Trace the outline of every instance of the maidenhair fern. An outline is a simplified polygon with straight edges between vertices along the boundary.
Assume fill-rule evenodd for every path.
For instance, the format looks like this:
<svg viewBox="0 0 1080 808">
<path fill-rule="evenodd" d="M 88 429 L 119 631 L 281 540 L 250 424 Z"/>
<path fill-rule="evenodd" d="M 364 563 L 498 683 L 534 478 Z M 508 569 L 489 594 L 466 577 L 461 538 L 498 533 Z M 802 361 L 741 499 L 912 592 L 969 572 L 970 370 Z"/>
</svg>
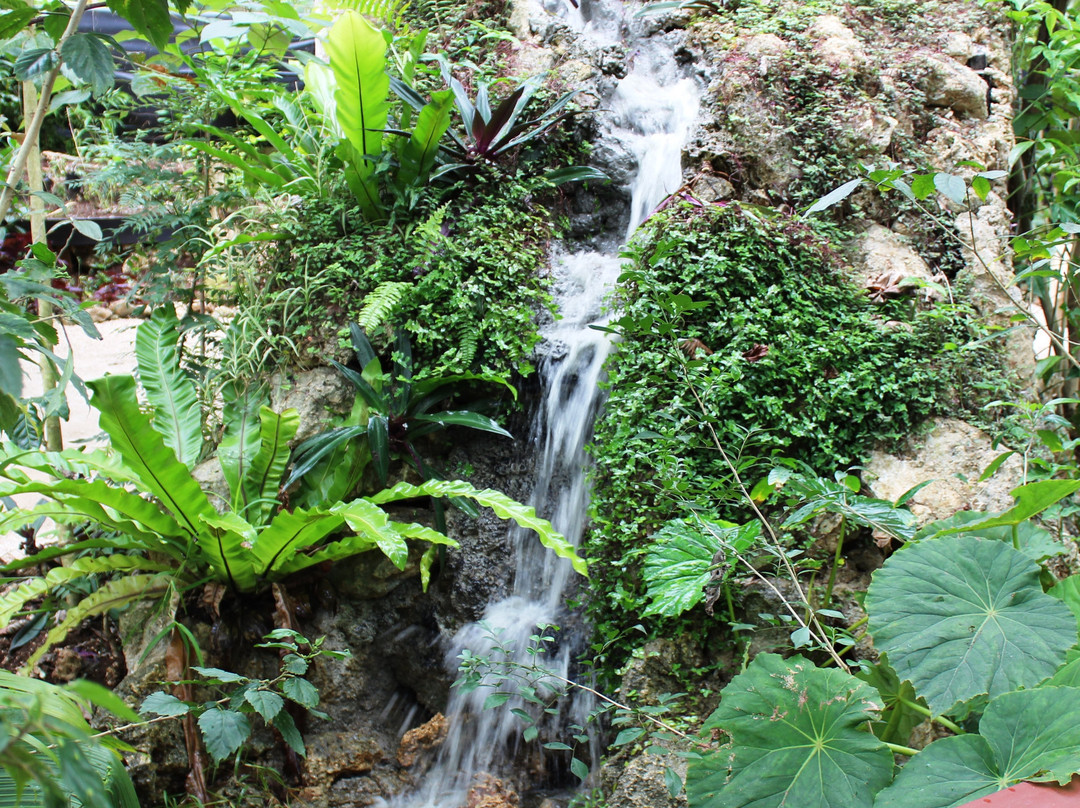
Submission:
<svg viewBox="0 0 1080 808">
<path fill-rule="evenodd" d="M 364 303 L 357 319 L 358 324 L 367 334 L 375 333 L 378 328 L 391 320 L 391 316 L 395 311 L 406 293 L 413 285 L 406 282 L 383 282 L 365 297 Z"/>
</svg>

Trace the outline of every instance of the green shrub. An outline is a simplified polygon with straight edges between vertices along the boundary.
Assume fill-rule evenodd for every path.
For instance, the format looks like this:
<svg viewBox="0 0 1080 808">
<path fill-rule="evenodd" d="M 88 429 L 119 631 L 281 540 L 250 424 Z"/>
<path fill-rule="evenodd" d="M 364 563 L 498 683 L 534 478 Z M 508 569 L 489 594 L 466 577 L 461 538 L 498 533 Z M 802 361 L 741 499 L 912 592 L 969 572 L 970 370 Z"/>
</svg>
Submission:
<svg viewBox="0 0 1080 808">
<path fill-rule="evenodd" d="M 710 428 L 735 459 L 749 431 L 754 454 L 784 454 L 828 472 L 859 461 L 874 442 L 906 436 L 949 395 L 942 366 L 954 361 L 944 349 L 949 341 L 966 342 L 966 325 L 949 315 L 916 312 L 912 305 L 875 306 L 836 270 L 836 256 L 808 226 L 790 217 L 735 205 L 703 209 L 684 206 L 653 217 L 627 249 L 629 264 L 617 292 L 622 338 L 608 362 L 609 399 L 595 431 L 594 520 L 587 553 L 595 561 L 593 615 L 604 640 L 637 622 L 647 608 L 638 570 L 646 537 L 668 520 L 685 515 L 688 504 L 724 517 L 736 515 L 728 467 L 711 442 Z M 748 467 L 743 474 L 751 485 L 755 475 Z"/>
<path fill-rule="evenodd" d="M 529 357 L 538 337 L 535 321 L 537 312 L 551 305 L 543 270 L 553 221 L 539 197 L 543 189 L 520 181 L 481 182 L 457 186 L 424 200 L 411 221 L 390 226 L 364 223 L 357 210 L 325 204 L 304 213 L 304 226 L 279 256 L 272 283 L 283 290 L 318 279 L 322 291 L 307 321 L 316 324 L 312 345 L 357 317 L 368 295 L 381 284 L 394 281 L 408 284 L 392 316 L 409 332 L 419 365 L 437 372 L 529 373 Z"/>
</svg>

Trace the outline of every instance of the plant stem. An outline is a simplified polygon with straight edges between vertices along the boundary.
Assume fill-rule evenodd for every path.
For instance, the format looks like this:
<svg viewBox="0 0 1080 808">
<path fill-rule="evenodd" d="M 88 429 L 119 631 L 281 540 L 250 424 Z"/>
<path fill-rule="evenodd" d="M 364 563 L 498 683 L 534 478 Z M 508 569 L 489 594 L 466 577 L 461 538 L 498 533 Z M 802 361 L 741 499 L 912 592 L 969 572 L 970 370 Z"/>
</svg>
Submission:
<svg viewBox="0 0 1080 808">
<path fill-rule="evenodd" d="M 918 754 L 919 750 L 895 744 L 885 742 L 884 745 L 891 751 L 896 754 L 912 757 Z"/>
<path fill-rule="evenodd" d="M 838 568 L 842 562 L 842 552 L 846 529 L 846 517 L 841 516 L 840 530 L 833 563 L 828 580 L 824 600 L 825 608 L 831 608 L 832 604 L 832 596 L 837 574 Z"/>
<path fill-rule="evenodd" d="M 32 116 L 27 124 L 23 140 L 9 169 L 4 187 L 0 195 L 0 223 L 5 219 L 14 199 L 15 189 L 27 166 L 30 156 L 31 144 L 37 142 L 45 117 L 49 110 L 53 87 L 60 72 L 61 61 L 44 76 L 39 99 Z M 67 26 L 56 44 L 58 53 L 64 42 L 78 30 L 79 24 L 87 6 L 87 0 L 78 0 L 71 13 Z"/>
<path fill-rule="evenodd" d="M 1019 551 L 1020 550 L 1019 523 L 1012 525 L 1012 542 L 1015 549 Z"/>
<path fill-rule="evenodd" d="M 928 709 L 923 707 L 915 702 L 901 698 L 898 702 L 927 717 L 932 721 L 937 723 L 949 730 L 958 735 L 967 734 L 964 730 L 956 724 L 943 716 L 936 716 Z"/>
<path fill-rule="evenodd" d="M 29 199 L 31 235 L 34 244 L 46 244 L 47 239 L 44 201 L 39 195 L 44 189 L 39 140 L 36 132 L 32 139 L 28 133 L 23 143 L 27 153 L 26 171 L 30 195 Z M 47 451 L 57 452 L 63 449 L 62 435 L 59 416 L 55 414 L 46 417 L 44 424 L 44 444 Z M 53 361 L 43 353 L 37 359 L 42 380 L 42 392 L 46 395 L 58 386 L 58 374 Z M 41 103 L 32 80 L 22 84 L 24 117 L 29 118 Z M 38 298 L 38 316 L 44 320 L 50 319 L 56 314 L 52 304 Z M 64 328 L 61 322 L 59 328 Z"/>
</svg>

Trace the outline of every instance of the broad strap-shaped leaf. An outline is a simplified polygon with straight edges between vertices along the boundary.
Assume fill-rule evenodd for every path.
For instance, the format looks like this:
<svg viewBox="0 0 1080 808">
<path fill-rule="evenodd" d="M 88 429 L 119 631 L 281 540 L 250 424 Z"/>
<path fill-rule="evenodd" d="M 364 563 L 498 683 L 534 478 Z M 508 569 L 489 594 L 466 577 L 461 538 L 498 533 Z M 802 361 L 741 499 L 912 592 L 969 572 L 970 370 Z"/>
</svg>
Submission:
<svg viewBox="0 0 1080 808">
<path fill-rule="evenodd" d="M 752 522 L 742 527 L 728 523 L 710 523 L 697 524 L 673 520 L 652 537 L 653 541 L 645 560 L 643 575 L 648 587 L 648 595 L 652 602 L 644 615 L 676 616 L 694 607 L 704 598 L 706 588 L 713 576 L 713 558 L 728 545 L 734 544 L 737 552 L 745 552 L 760 534 L 760 523 Z"/>
<path fill-rule="evenodd" d="M 444 428 L 448 426 L 462 426 L 499 435 L 513 439 L 511 434 L 490 417 L 472 411 L 444 411 L 428 415 L 418 415 L 411 417 L 410 421 L 432 424 Z"/>
<path fill-rule="evenodd" d="M 122 608 L 132 602 L 164 595 L 174 585 L 170 576 L 159 574 L 141 574 L 122 577 L 109 581 L 67 611 L 65 618 L 48 632 L 44 642 L 28 659 L 20 671 L 21 674 L 29 675 L 43 655 L 52 647 L 65 639 L 69 632 L 78 626 L 85 619 L 116 609 Z"/>
<path fill-rule="evenodd" d="M 243 517 L 255 526 L 264 525 L 278 505 L 278 493 L 290 456 L 289 442 L 295 437 L 300 425 L 299 413 L 292 408 L 280 414 L 267 407 L 262 407 L 260 411 L 260 446 L 241 482 L 244 499 Z"/>
<path fill-rule="evenodd" d="M 261 445 L 261 430 L 260 411 L 265 402 L 266 397 L 264 388 L 233 383 L 225 386 L 222 392 L 223 403 L 222 414 L 224 425 L 223 436 L 216 455 L 229 488 L 232 508 L 237 511 L 242 510 L 244 505 L 242 482 L 247 476 L 251 465 Z"/>
<path fill-rule="evenodd" d="M 292 470 L 282 486 L 287 489 L 294 483 L 300 480 L 332 453 L 348 442 L 367 434 L 368 426 L 357 426 L 338 427 L 316 435 L 294 447 L 292 458 Z"/>
<path fill-rule="evenodd" d="M 201 528 L 198 538 L 198 547 L 214 575 L 215 580 L 227 583 L 237 592 L 250 592 L 257 587 L 259 569 L 251 549 L 257 539 L 256 530 L 252 525 L 234 512 L 219 514 L 215 512 L 201 516 Z"/>
<path fill-rule="evenodd" d="M 372 466 L 375 471 L 377 479 L 380 485 L 385 486 L 388 478 L 390 459 L 389 422 L 385 415 L 374 414 L 369 417 L 366 431 L 372 462 Z"/>
<path fill-rule="evenodd" d="M 891 786 L 880 793 L 874 808 L 955 808 L 1024 781 L 1054 781 L 1065 785 L 1080 768 L 1080 724 L 1075 720 L 1080 711 L 1080 689 L 1069 687 L 1041 687 L 1034 689 L 1003 694 L 990 702 L 979 724 L 979 734 L 948 737 L 933 743 L 908 762 Z"/>
<path fill-rule="evenodd" d="M 180 367 L 178 350 L 179 322 L 174 309 L 170 304 L 157 309 L 150 318 L 139 325 L 136 333 L 135 352 L 139 368 L 139 378 L 154 412 L 153 425 L 162 435 L 166 445 L 173 449 L 179 461 L 191 469 L 198 463 L 203 449 L 202 414 L 194 382 Z"/>
<path fill-rule="evenodd" d="M 339 16 L 331 29 L 326 42 L 326 51 L 338 86 L 335 96 L 337 118 L 346 137 L 362 157 L 377 157 L 381 150 L 383 131 L 386 127 L 389 108 L 389 77 L 386 72 L 386 42 L 381 33 L 370 24 L 360 12 L 350 11 Z"/>
<path fill-rule="evenodd" d="M 261 576 L 272 579 L 282 577 L 278 573 L 297 552 L 318 543 L 342 527 L 345 521 L 342 516 L 329 510 L 320 509 L 308 511 L 297 507 L 293 512 L 283 510 L 276 515 L 271 523 L 258 534 L 251 551 L 256 561 Z"/>
<path fill-rule="evenodd" d="M 409 139 L 402 148 L 401 153 L 398 180 L 403 184 L 411 184 L 418 181 L 424 182 L 430 173 L 438 154 L 440 143 L 450 124 L 453 99 L 451 91 L 440 91 L 432 93 L 431 101 L 420 110 L 415 127 Z"/>
<path fill-rule="evenodd" d="M 390 520 L 386 512 L 366 499 L 357 499 L 352 502 L 335 506 L 332 510 L 341 515 L 349 526 L 356 534 L 367 538 L 385 554 L 399 569 L 404 568 L 408 554 L 408 549 L 403 536 L 390 527 Z"/>
<path fill-rule="evenodd" d="M 910 681 L 935 714 L 944 714 L 957 703 L 984 694 L 993 697 L 1020 687 L 1032 687 L 1052 674 L 1063 662 L 1068 649 L 1077 643 L 1077 622 L 1066 605 L 1042 592 L 1038 566 L 1022 553 L 1002 542 L 967 536 L 950 536 L 911 544 L 893 555 L 874 575 L 866 597 L 869 626 L 876 648 L 887 653 L 900 679 Z"/>
<path fill-rule="evenodd" d="M 537 516 L 533 507 L 524 505 L 500 492 L 488 489 L 480 490 L 464 481 L 429 480 L 421 485 L 400 483 L 367 499 L 374 503 L 379 504 L 420 497 L 461 497 L 472 500 L 482 506 L 491 508 L 500 518 L 512 520 L 521 527 L 535 531 L 543 545 L 560 557 L 570 561 L 575 571 L 587 577 L 588 573 L 586 561 L 578 556 L 575 548 L 547 521 Z"/>
<path fill-rule="evenodd" d="M 132 521 L 145 532 L 160 535 L 166 544 L 170 543 L 167 539 L 184 537 L 184 531 L 173 516 L 163 511 L 154 503 L 124 489 L 107 484 L 104 480 L 68 479 L 60 478 L 53 481 L 6 485 L 0 481 L 0 496 L 13 496 L 18 494 L 37 493 L 49 497 L 58 502 L 93 513 L 105 507 L 112 513 L 102 513 L 100 520 L 106 527 L 113 522 L 113 516 Z M 153 546 L 146 549 L 161 550 L 161 546 Z M 180 542 L 178 546 L 183 549 L 184 543 Z"/>
<path fill-rule="evenodd" d="M 146 490 L 156 496 L 175 517 L 183 529 L 193 536 L 199 532 L 202 516 L 215 514 L 214 508 L 186 466 L 177 461 L 175 455 L 152 426 L 148 418 L 140 410 L 136 396 L 134 378 L 124 375 L 110 376 L 88 383 L 93 392 L 92 404 L 100 411 L 100 424 L 110 437 L 112 446 L 121 456 L 128 467 L 137 474 Z"/>
<path fill-rule="evenodd" d="M 731 739 L 728 745 L 690 764 L 686 785 L 689 804 L 711 808 L 871 808 L 875 793 L 891 781 L 893 768 L 892 752 L 866 728 L 882 707 L 873 688 L 838 669 L 820 669 L 799 655 L 786 660 L 776 654 L 761 654 L 722 691 L 720 706 L 705 723 L 705 729 L 719 729 Z"/>
</svg>

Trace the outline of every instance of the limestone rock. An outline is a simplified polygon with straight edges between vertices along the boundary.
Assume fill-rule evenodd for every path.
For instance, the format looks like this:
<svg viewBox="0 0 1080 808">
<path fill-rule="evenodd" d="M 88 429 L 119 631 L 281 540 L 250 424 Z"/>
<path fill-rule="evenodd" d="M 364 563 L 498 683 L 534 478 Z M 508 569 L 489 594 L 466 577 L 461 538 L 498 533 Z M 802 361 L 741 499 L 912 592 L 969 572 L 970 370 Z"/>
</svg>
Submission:
<svg viewBox="0 0 1080 808">
<path fill-rule="evenodd" d="M 932 421 L 932 429 L 925 437 L 911 438 L 897 455 L 875 450 L 866 465 L 866 476 L 876 497 L 893 501 L 917 484 L 931 479 L 935 481 L 918 492 L 907 504 L 921 524 L 946 518 L 961 510 L 1003 511 L 1015 504 L 1009 492 L 1020 484 L 1022 472 L 1020 461 L 1014 456 L 1005 461 L 994 476 L 982 483 L 977 482 L 980 475 L 1002 451 L 992 447 L 991 437 L 980 429 L 957 419 L 937 418 Z"/>
<path fill-rule="evenodd" d="M 99 323 L 104 322 L 110 319 L 114 316 L 113 311 L 107 306 L 98 304 L 90 307 L 85 311 L 94 323 Z"/>
<path fill-rule="evenodd" d="M 866 52 L 862 44 L 856 37 L 853 31 L 834 15 L 823 15 L 816 20 L 807 33 L 817 41 L 814 47 L 815 54 L 824 62 L 837 70 L 845 72 L 853 72 L 863 65 L 867 60 Z"/>
<path fill-rule="evenodd" d="M 978 119 L 988 118 L 987 98 L 988 86 L 979 75 L 969 68 L 943 55 L 922 51 L 911 60 L 919 75 L 919 86 L 924 92 L 928 106 L 947 107 L 962 115 Z"/>
<path fill-rule="evenodd" d="M 518 794 L 509 784 L 487 773 L 477 775 L 467 795 L 465 808 L 518 808 L 520 801 Z"/>
<path fill-rule="evenodd" d="M 398 763 L 404 767 L 412 767 L 420 757 L 440 747 L 446 737 L 448 729 L 448 721 L 442 713 L 437 713 L 434 717 L 422 725 L 406 732 L 402 739 L 396 755 Z"/>
<path fill-rule="evenodd" d="M 935 300 L 940 296 L 932 289 L 917 286 L 919 281 L 935 283 L 933 274 L 918 253 L 899 236 L 887 228 L 873 223 L 857 241 L 858 262 L 855 269 L 859 284 L 870 290 L 871 298 L 878 302 L 888 298 L 898 297 L 907 292 L 913 292 L 925 300 Z"/>
<path fill-rule="evenodd" d="M 300 414 L 300 426 L 295 441 L 300 442 L 320 432 L 334 417 L 347 413 L 354 402 L 355 389 L 335 368 L 319 367 L 296 374 L 290 381 L 277 376 L 273 381 L 272 406 L 278 412 L 288 408 L 295 408 Z"/>
<path fill-rule="evenodd" d="M 687 804 L 685 792 L 674 798 L 670 796 L 665 779 L 665 771 L 669 766 L 685 779 L 687 764 L 685 760 L 672 754 L 660 756 L 649 754 L 631 759 L 618 774 L 613 794 L 605 803 L 608 808 L 684 808 Z"/>
</svg>

